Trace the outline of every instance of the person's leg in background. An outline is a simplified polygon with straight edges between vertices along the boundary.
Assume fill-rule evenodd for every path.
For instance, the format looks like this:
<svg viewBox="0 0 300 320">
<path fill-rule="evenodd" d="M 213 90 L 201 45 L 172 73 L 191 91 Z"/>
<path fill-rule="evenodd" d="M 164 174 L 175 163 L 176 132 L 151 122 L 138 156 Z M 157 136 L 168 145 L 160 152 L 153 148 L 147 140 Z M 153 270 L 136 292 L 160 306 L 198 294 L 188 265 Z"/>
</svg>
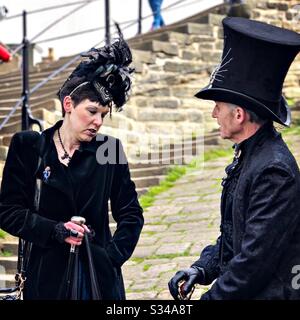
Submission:
<svg viewBox="0 0 300 320">
<path fill-rule="evenodd" d="M 165 25 L 164 21 L 161 14 L 161 10 L 162 2 L 164 0 L 148 0 L 153 13 L 153 17 L 154 19 L 152 25 L 152 30 L 158 29 L 159 28 Z"/>
</svg>

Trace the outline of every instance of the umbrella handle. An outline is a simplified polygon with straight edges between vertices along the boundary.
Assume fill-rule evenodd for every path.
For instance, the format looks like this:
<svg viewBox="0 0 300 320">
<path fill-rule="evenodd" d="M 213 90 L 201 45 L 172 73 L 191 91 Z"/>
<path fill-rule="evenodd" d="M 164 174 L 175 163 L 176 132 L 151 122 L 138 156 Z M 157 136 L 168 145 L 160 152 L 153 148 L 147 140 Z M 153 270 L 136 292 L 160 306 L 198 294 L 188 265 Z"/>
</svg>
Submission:
<svg viewBox="0 0 300 320">
<path fill-rule="evenodd" d="M 84 217 L 78 216 L 72 216 L 71 221 L 72 222 L 81 226 L 81 225 L 85 224 L 86 220 Z M 72 244 L 71 243 L 70 252 L 71 253 L 75 253 L 76 247 L 76 245 Z"/>
<path fill-rule="evenodd" d="M 70 298 L 71 288 L 71 280 L 73 275 L 74 269 L 74 265 L 75 255 L 78 254 L 78 249 L 76 245 L 72 244 L 71 243 L 67 268 L 66 285 L 66 299 L 68 299 Z M 73 216 L 71 219 L 72 222 L 78 224 L 78 225 L 82 225 L 86 222 L 85 218 L 77 216 Z"/>
</svg>

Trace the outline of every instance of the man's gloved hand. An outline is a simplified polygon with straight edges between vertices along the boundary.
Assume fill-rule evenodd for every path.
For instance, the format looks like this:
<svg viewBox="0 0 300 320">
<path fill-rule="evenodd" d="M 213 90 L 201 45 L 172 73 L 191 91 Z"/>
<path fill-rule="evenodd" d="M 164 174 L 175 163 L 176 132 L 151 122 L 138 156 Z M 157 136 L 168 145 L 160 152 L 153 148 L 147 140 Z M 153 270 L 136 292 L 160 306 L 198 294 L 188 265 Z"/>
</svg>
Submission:
<svg viewBox="0 0 300 320">
<path fill-rule="evenodd" d="M 169 281 L 168 286 L 169 286 L 169 290 L 171 294 L 175 300 L 181 300 L 185 298 L 191 291 L 194 285 L 198 283 L 198 284 L 202 284 L 204 281 L 204 277 L 205 273 L 203 268 L 195 266 L 192 266 L 192 267 L 178 271 L 173 278 Z M 184 280 L 184 282 L 179 288 L 179 283 Z"/>
</svg>

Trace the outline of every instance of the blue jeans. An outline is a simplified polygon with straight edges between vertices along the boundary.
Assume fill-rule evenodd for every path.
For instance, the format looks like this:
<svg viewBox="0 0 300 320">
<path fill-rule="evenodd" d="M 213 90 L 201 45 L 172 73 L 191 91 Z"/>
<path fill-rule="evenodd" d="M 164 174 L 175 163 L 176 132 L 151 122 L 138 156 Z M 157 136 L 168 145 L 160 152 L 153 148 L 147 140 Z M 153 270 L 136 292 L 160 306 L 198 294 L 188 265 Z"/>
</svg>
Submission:
<svg viewBox="0 0 300 320">
<path fill-rule="evenodd" d="M 164 0 L 148 0 L 153 13 L 153 17 L 154 19 L 152 24 L 152 28 L 155 29 L 156 29 L 165 25 L 164 21 L 161 14 L 161 9 L 162 1 Z"/>
<path fill-rule="evenodd" d="M 224 2 L 226 2 L 231 5 L 237 4 L 241 4 L 245 2 L 245 0 L 227 0 Z"/>
</svg>

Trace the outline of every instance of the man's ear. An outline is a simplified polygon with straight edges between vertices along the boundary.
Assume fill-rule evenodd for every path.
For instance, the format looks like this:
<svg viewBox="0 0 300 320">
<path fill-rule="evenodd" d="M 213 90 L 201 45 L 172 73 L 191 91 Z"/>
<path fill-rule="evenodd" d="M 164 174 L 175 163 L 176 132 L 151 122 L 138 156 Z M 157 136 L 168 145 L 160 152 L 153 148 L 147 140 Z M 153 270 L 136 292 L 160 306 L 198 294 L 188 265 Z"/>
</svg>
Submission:
<svg viewBox="0 0 300 320">
<path fill-rule="evenodd" d="M 73 103 L 71 97 L 69 96 L 65 96 L 63 102 L 63 106 L 66 113 L 70 113 L 73 107 Z"/>
<path fill-rule="evenodd" d="M 241 107 L 237 107 L 235 110 L 236 112 L 235 117 L 237 121 L 241 124 L 247 120 L 247 114 L 245 110 Z"/>
</svg>

